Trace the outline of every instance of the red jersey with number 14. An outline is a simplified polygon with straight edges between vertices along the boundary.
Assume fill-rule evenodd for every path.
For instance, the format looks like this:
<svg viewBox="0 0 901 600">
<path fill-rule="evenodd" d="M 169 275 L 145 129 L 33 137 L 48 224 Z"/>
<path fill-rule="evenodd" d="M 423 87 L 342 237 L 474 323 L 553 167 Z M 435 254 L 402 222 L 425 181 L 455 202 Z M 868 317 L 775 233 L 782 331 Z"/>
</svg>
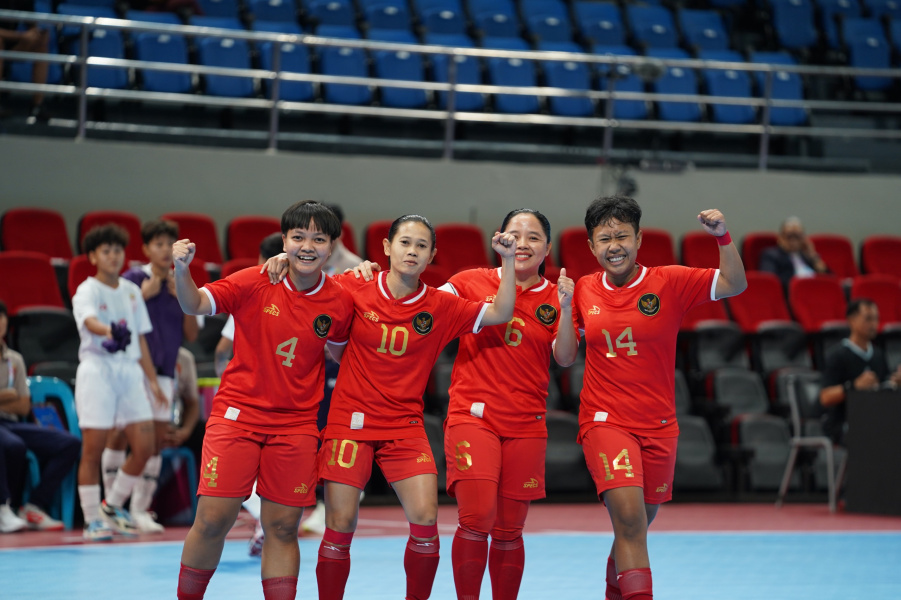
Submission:
<svg viewBox="0 0 901 600">
<path fill-rule="evenodd" d="M 288 278 L 276 285 L 270 284 L 267 275 L 259 273 L 259 267 L 251 267 L 200 288 L 212 301 L 212 313 L 227 312 L 235 316 L 234 358 L 229 362 L 214 400 L 208 424 L 219 422 L 251 431 L 268 434 L 306 434 L 318 436 L 317 413 L 324 389 L 324 346 L 326 342 L 346 343 L 352 318 L 352 301 L 349 294 L 323 274 L 316 286 L 306 291 L 297 292 Z"/>
<path fill-rule="evenodd" d="M 675 412 L 674 374 L 677 335 L 684 315 L 690 308 L 714 299 L 718 269 L 694 269 L 680 266 L 648 267 L 639 266 L 640 271 L 634 282 L 622 287 L 616 287 L 607 282 L 606 273 L 597 273 L 580 279 L 575 287 L 572 316 L 585 335 L 587 354 L 580 404 L 580 438 L 592 427 L 606 423 L 646 437 L 676 437 L 679 433 Z"/>
<path fill-rule="evenodd" d="M 386 284 L 387 272 L 380 272 L 374 280 L 366 282 L 349 274 L 335 278 L 353 295 L 354 319 L 349 343 L 341 361 L 341 368 L 331 400 L 328 422 L 322 439 L 389 440 L 426 437 L 423 424 L 423 394 L 432 368 L 438 355 L 447 343 L 465 333 L 478 331 L 487 305 L 466 300 L 423 284 L 414 294 L 402 299 L 393 298 Z"/>
</svg>

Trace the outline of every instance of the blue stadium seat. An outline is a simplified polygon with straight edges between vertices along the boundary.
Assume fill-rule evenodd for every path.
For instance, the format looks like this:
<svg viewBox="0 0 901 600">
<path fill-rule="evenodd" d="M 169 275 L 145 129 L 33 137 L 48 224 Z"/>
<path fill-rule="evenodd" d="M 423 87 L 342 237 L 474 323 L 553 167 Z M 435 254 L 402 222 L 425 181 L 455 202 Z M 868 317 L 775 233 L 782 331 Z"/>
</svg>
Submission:
<svg viewBox="0 0 901 600">
<path fill-rule="evenodd" d="M 359 32 L 354 26 L 332 25 L 319 25 L 316 29 L 316 35 L 324 37 L 347 39 L 360 39 L 361 37 Z"/>
<path fill-rule="evenodd" d="M 424 23 L 425 30 L 431 33 L 438 34 L 465 34 L 466 26 L 465 19 L 462 13 L 449 10 L 444 10 L 430 13 L 426 16 Z"/>
<path fill-rule="evenodd" d="M 896 19 L 892 19 L 889 23 L 889 31 L 895 50 L 901 53 L 901 18 Z"/>
<path fill-rule="evenodd" d="M 527 27 L 530 33 L 539 40 L 559 42 L 568 41 L 572 39 L 572 30 L 568 20 L 563 20 L 554 16 L 532 16 L 527 21 Z"/>
<path fill-rule="evenodd" d="M 476 28 L 481 31 L 484 37 L 493 38 L 517 38 L 520 34 L 520 25 L 516 15 L 510 15 L 500 12 L 495 13 L 482 13 L 476 16 L 475 20 Z"/>
<path fill-rule="evenodd" d="M 678 15 L 683 37 L 687 46 L 705 50 L 724 50 L 729 48 L 729 37 L 721 16 L 716 11 L 702 10 L 680 9 Z M 837 0 L 847 2 L 848 0 Z"/>
<path fill-rule="evenodd" d="M 490 84 L 502 86 L 533 87 L 537 85 L 537 80 L 534 62 L 529 60 L 500 58 L 489 58 L 488 63 L 488 72 Z M 537 112 L 539 108 L 539 98 L 533 95 L 494 94 L 494 104 L 497 112 L 519 114 Z M 525 41 L 519 38 L 483 38 L 482 43 L 483 47 L 487 48 L 507 50 L 527 50 L 531 49 Z"/>
<path fill-rule="evenodd" d="M 235 30 L 244 30 L 244 26 L 238 18 L 226 17 L 204 16 L 194 16 L 190 18 L 189 24 L 193 26 L 217 28 Z"/>
<path fill-rule="evenodd" d="M 361 12 L 365 12 L 370 6 L 393 6 L 405 8 L 409 12 L 408 6 L 406 0 L 358 0 L 357 4 L 359 5 Z"/>
<path fill-rule="evenodd" d="M 474 18 L 480 15 L 487 14 L 503 14 L 511 17 L 517 15 L 516 7 L 513 0 L 469 0 L 468 5 L 469 15 Z"/>
<path fill-rule="evenodd" d="M 314 0 L 310 5 L 308 10 L 311 17 L 320 25 L 330 25 L 354 27 L 355 16 L 353 7 L 348 0 Z"/>
<path fill-rule="evenodd" d="M 249 8 L 251 12 L 256 20 L 271 21 L 295 22 L 297 17 L 296 7 L 293 0 L 249 0 Z"/>
<path fill-rule="evenodd" d="M 151 23 L 174 25 L 181 25 L 182 21 L 176 14 L 167 12 L 152 12 L 133 10 L 128 10 L 125 15 L 125 19 L 130 20 Z"/>
<path fill-rule="evenodd" d="M 881 22 L 877 19 L 849 18 L 842 22 L 843 38 L 849 50 L 849 63 L 851 67 L 872 68 L 890 68 L 890 49 Z M 854 77 L 855 84 L 858 89 L 866 91 L 876 91 L 885 90 L 892 85 L 892 79 L 885 77 Z"/>
<path fill-rule="evenodd" d="M 320 67 L 323 74 L 328 75 L 362 77 L 369 77 L 367 59 L 365 51 L 355 48 L 323 47 L 319 49 L 320 57 Z M 371 89 L 365 85 L 333 84 L 323 84 L 323 95 L 326 102 L 331 103 L 354 105 L 368 104 L 371 100 Z M 321 36 L 354 39 L 360 39 L 359 33 L 354 27 L 319 26 L 316 33 Z"/>
<path fill-rule="evenodd" d="M 86 17 L 107 18 L 118 18 L 116 13 L 111 7 L 99 6 L 82 5 L 70 3 L 64 3 L 57 6 L 57 13 L 61 15 Z M 74 25 L 66 25 L 61 28 L 60 32 L 60 36 L 64 38 L 79 36 L 82 27 Z"/>
<path fill-rule="evenodd" d="M 572 61 L 544 61 L 542 64 L 548 86 L 576 90 L 591 90 L 591 72 L 587 63 Z M 586 97 L 570 97 L 548 96 L 550 112 L 555 115 L 577 117 L 586 117 L 594 114 L 594 105 L 591 99 Z M 543 42 L 539 44 L 539 51 L 584 52 L 575 43 L 571 42 Z"/>
<path fill-rule="evenodd" d="M 134 45 L 137 60 L 183 64 L 188 64 L 188 48 L 185 36 L 168 34 L 146 32 L 137 34 Z M 191 74 L 182 72 L 171 72 L 146 69 L 141 71 L 143 81 L 142 87 L 145 91 L 156 92 L 181 93 L 190 93 L 192 89 Z"/>
<path fill-rule="evenodd" d="M 280 46 L 280 65 L 283 72 L 307 74 L 311 73 L 309 50 L 307 46 L 297 44 L 285 43 Z M 279 99 L 283 100 L 301 102 L 311 101 L 315 95 L 312 82 L 291 81 L 281 80 L 279 91 Z M 274 42 L 264 42 L 259 45 L 260 62 L 262 69 L 273 70 L 273 56 Z M 271 82 L 267 80 L 264 85 L 267 98 L 272 98 Z"/>
<path fill-rule="evenodd" d="M 838 30 L 836 23 L 836 17 L 841 16 L 841 18 L 857 17 L 861 17 L 861 8 L 858 0 L 818 0 L 818 4 L 820 9 L 821 23 L 821 27 L 830 48 L 837 49 L 841 47 L 841 40 L 839 39 Z"/>
<path fill-rule="evenodd" d="M 742 71 L 705 69 L 703 73 L 709 95 L 716 96 L 748 98 L 752 97 L 751 82 L 748 72 Z M 712 120 L 717 123 L 736 124 L 745 124 L 753 122 L 755 117 L 754 106 L 711 104 L 712 114 Z M 698 58 L 704 60 L 734 62 L 746 62 L 738 52 L 726 50 L 700 52 Z"/>
<path fill-rule="evenodd" d="M 864 4 L 873 18 L 880 18 L 886 15 L 893 19 L 901 19 L 901 0 L 863 0 Z"/>
<path fill-rule="evenodd" d="M 592 45 L 616 46 L 625 44 L 625 30 L 619 6 L 612 2 L 601 2 L 581 1 L 575 3 L 574 10 L 577 23 L 583 37 Z"/>
<path fill-rule="evenodd" d="M 456 56 L 455 60 L 457 65 L 457 72 L 456 79 L 458 83 L 482 85 L 480 61 L 475 57 Z M 467 92 L 456 93 L 455 104 L 455 109 L 461 111 L 481 111 L 484 107 L 484 98 L 483 94 Z M 472 40 L 464 35 L 426 34 L 426 43 L 430 44 L 460 47 L 474 47 Z M 433 67 L 434 78 L 436 82 L 449 82 L 449 57 L 445 55 L 433 55 L 431 59 Z M 439 107 L 443 109 L 447 109 L 447 92 L 438 92 Z"/>
<path fill-rule="evenodd" d="M 116 30 L 97 29 L 91 32 L 88 47 L 88 56 L 121 59 L 125 59 L 123 41 L 121 33 Z M 87 78 L 87 86 L 114 89 L 125 89 L 128 85 L 128 71 L 122 68 L 99 67 L 94 66 L 88 67 Z M 76 40 L 73 44 L 73 53 L 80 54 L 80 40 Z"/>
<path fill-rule="evenodd" d="M 384 6 L 382 5 L 368 6 L 364 11 L 364 18 L 373 29 L 386 29 L 409 30 L 411 25 L 409 12 L 406 7 L 390 5 Z"/>
<path fill-rule="evenodd" d="M 659 48 L 676 47 L 678 43 L 675 26 L 671 12 L 662 6 L 649 6 L 629 4 L 626 9 L 633 34 L 637 42 L 648 47 L 655 47 Z"/>
<path fill-rule="evenodd" d="M 772 6 L 773 20 L 773 25 L 780 43 L 786 49 L 792 50 L 809 48 L 817 43 L 818 34 L 814 21 L 814 10 L 811 0 L 770 0 Z"/>
<path fill-rule="evenodd" d="M 456 47 L 462 47 L 471 48 L 475 46 L 473 41 L 467 34 L 445 34 L 426 32 L 424 38 L 424 43 L 431 45 L 436 45 Z"/>
<path fill-rule="evenodd" d="M 785 71 L 777 71 L 773 74 L 772 85 L 772 95 L 773 99 L 803 100 L 803 85 L 799 74 Z M 806 111 L 799 107 L 771 107 L 770 114 L 770 121 L 771 125 L 792 126 L 798 126 L 806 124 L 808 119 Z M 759 64 L 798 65 L 797 61 L 790 55 L 784 52 L 752 52 L 750 62 Z M 756 72 L 756 77 L 761 97 L 765 95 L 766 74 L 762 72 Z"/>
<path fill-rule="evenodd" d="M 385 29 L 371 28 L 367 34 L 367 38 L 371 40 L 376 41 L 409 44 L 418 44 L 420 40 L 408 29 L 401 30 L 399 29 Z"/>
<path fill-rule="evenodd" d="M 647 118 L 648 114 L 647 102 L 636 100 L 615 99 L 613 106 L 613 118 L 627 120 L 642 120 Z M 622 92 L 644 92 L 644 85 L 642 80 L 631 72 L 630 65 L 616 65 L 617 77 L 614 81 L 614 90 Z M 612 56 L 636 56 L 635 50 L 628 46 L 594 46 L 592 50 L 593 54 Z M 607 75 L 611 67 L 607 65 L 597 65 L 600 76 L 598 80 L 598 90 L 607 91 L 608 87 L 608 80 Z"/>
<path fill-rule="evenodd" d="M 271 21 L 255 20 L 252 25 L 252 29 L 255 31 L 288 34 L 303 34 L 303 30 L 297 22 Z"/>
<path fill-rule="evenodd" d="M 434 12 L 439 12 L 445 10 L 450 10 L 459 13 L 463 13 L 463 8 L 460 0 L 413 0 L 414 12 L 423 20 L 427 14 Z"/>
<path fill-rule="evenodd" d="M 651 84 L 653 92 L 660 94 L 674 94 L 695 95 L 699 93 L 696 73 L 691 69 L 683 67 L 667 67 L 666 72 Z M 681 102 L 657 101 L 658 118 L 665 121 L 690 122 L 698 122 L 701 117 L 701 106 L 696 102 Z M 649 49 L 646 56 L 662 59 L 689 59 L 690 57 L 686 51 L 678 48 L 671 49 Z"/>
<path fill-rule="evenodd" d="M 424 81 L 424 72 L 422 55 L 405 51 L 390 52 L 386 51 L 375 51 L 374 56 L 375 75 L 380 78 L 413 81 Z M 396 108 L 423 108 L 427 102 L 427 90 L 383 87 L 381 89 L 381 102 L 384 106 Z"/>
<path fill-rule="evenodd" d="M 203 12 L 203 16 L 212 17 L 239 18 L 239 7 L 238 0 L 197 0 Z"/>
<path fill-rule="evenodd" d="M 229 38 L 202 38 L 199 42 L 199 64 L 206 66 L 251 69 L 249 47 L 245 40 Z M 240 98 L 253 96 L 254 86 L 252 78 L 215 75 L 205 75 L 205 90 L 207 94 L 215 96 Z"/>
</svg>

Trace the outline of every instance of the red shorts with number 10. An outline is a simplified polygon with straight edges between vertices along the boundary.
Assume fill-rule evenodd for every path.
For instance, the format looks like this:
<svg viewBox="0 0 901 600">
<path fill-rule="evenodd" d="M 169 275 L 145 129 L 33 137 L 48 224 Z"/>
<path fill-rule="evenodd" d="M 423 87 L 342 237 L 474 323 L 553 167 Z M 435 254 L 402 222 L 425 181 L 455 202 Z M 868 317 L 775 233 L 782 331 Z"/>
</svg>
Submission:
<svg viewBox="0 0 901 600">
<path fill-rule="evenodd" d="M 392 483 L 418 475 L 427 474 L 438 474 L 428 439 L 424 438 L 408 438 L 399 440 L 375 441 L 357 441 L 349 439 L 328 439 L 323 442 L 319 456 L 319 481 L 331 481 L 356 487 L 362 490 L 370 479 L 373 459 L 375 459 L 388 482 Z"/>
<path fill-rule="evenodd" d="M 609 489 L 634 486 L 643 488 L 645 504 L 658 504 L 672 500 L 672 487 L 678 438 L 654 438 L 638 436 L 616 427 L 600 425 L 586 431 L 581 440 L 587 466 L 595 484 L 599 496 Z"/>
</svg>

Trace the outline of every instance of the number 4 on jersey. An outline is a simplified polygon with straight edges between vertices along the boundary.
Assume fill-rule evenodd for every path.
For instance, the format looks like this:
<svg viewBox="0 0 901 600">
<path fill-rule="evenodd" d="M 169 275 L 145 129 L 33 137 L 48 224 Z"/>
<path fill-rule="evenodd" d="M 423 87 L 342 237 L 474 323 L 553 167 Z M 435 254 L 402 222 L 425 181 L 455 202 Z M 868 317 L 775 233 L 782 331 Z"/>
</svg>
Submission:
<svg viewBox="0 0 901 600">
<path fill-rule="evenodd" d="M 293 367 L 293 360 L 295 356 L 294 350 L 298 341 L 298 337 L 293 337 L 288 340 L 278 345 L 275 353 L 286 358 L 281 364 L 288 367 Z M 285 350 L 286 346 L 288 350 Z"/>
</svg>

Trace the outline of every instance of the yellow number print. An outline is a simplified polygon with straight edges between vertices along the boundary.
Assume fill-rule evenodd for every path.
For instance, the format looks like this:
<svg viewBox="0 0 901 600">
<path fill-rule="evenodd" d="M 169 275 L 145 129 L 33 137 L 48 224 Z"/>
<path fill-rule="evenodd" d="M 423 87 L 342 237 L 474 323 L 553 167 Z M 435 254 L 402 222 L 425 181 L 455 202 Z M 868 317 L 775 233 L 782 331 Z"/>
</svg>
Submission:
<svg viewBox="0 0 901 600">
<path fill-rule="evenodd" d="M 634 478 L 633 468 L 630 463 L 627 449 L 623 449 L 616 457 L 613 461 L 613 471 L 620 470 L 626 470 L 625 478 Z M 614 476 L 610 468 L 610 464 L 605 453 L 601 452 L 599 455 L 603 462 L 606 474 L 605 481 L 613 480 Z M 622 464 L 619 462 L 622 460 Z"/>
<path fill-rule="evenodd" d="M 627 348 L 626 356 L 634 356 L 638 354 L 636 349 L 637 343 L 633 340 L 631 327 L 627 327 L 616 339 L 615 348 L 620 349 Z M 611 335 L 605 328 L 602 332 L 605 337 L 608 349 L 605 357 L 612 358 L 617 357 Z"/>
<path fill-rule="evenodd" d="M 350 468 L 354 465 L 358 449 L 358 443 L 353 440 L 341 440 L 340 450 L 338 450 L 338 439 L 332 439 L 332 455 L 327 464 L 329 465 L 333 465 L 337 463 L 340 467 L 346 468 Z M 345 452 L 349 445 L 352 449 L 350 459 L 347 461 L 344 460 Z"/>
<path fill-rule="evenodd" d="M 461 448 L 470 448 L 471 444 L 467 441 L 462 441 L 456 444 L 456 465 L 458 470 L 463 471 L 468 470 L 472 465 L 472 458 L 470 454 L 461 450 Z"/>
<path fill-rule="evenodd" d="M 207 464 L 203 474 L 203 478 L 208 480 L 208 487 L 213 488 L 217 487 L 216 481 L 219 476 L 217 472 L 218 457 L 215 457 Z"/>
<path fill-rule="evenodd" d="M 294 350 L 298 341 L 298 337 L 293 337 L 288 340 L 278 345 L 275 353 L 286 358 L 281 364 L 288 367 L 292 367 L 293 363 L 292 362 L 295 356 Z M 284 350 L 285 346 L 289 349 Z"/>
<path fill-rule="evenodd" d="M 395 356 L 400 356 L 404 354 L 407 348 L 409 333 L 405 326 L 395 326 L 391 331 L 390 345 L 387 345 L 389 331 L 387 325 L 381 324 L 383 333 L 380 346 L 377 350 L 378 353 L 385 353 L 389 352 Z M 402 344 L 399 350 L 397 347 L 398 335 L 402 335 Z"/>
<path fill-rule="evenodd" d="M 523 331 L 514 327 L 514 323 L 524 327 L 524 321 L 519 318 L 513 318 L 508 324 L 506 330 L 504 339 L 506 344 L 514 347 L 521 344 L 523 335 Z"/>
</svg>

